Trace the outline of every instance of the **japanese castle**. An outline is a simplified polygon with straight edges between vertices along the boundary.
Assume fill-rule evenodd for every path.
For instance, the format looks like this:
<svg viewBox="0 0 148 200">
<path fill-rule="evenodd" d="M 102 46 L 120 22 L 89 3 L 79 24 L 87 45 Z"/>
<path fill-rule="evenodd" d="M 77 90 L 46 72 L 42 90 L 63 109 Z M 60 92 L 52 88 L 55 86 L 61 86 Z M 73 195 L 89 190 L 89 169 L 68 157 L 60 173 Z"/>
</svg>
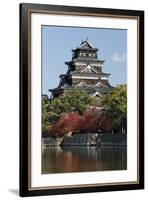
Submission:
<svg viewBox="0 0 148 200">
<path fill-rule="evenodd" d="M 115 88 L 109 84 L 108 78 L 110 74 L 108 73 L 104 73 L 102 70 L 104 60 L 100 60 L 97 55 L 98 49 L 92 46 L 88 40 L 86 40 L 81 42 L 80 46 L 74 49 L 72 49 L 72 60 L 64 63 L 67 65 L 68 69 L 66 74 L 62 74 L 59 76 L 60 80 L 59 84 L 57 88 L 51 89 L 49 90 L 52 94 L 51 98 L 59 97 L 60 96 L 66 91 L 70 92 L 74 86 L 75 87 L 85 91 L 92 96 L 97 96 L 101 97 L 102 95 L 112 91 Z"/>
</svg>

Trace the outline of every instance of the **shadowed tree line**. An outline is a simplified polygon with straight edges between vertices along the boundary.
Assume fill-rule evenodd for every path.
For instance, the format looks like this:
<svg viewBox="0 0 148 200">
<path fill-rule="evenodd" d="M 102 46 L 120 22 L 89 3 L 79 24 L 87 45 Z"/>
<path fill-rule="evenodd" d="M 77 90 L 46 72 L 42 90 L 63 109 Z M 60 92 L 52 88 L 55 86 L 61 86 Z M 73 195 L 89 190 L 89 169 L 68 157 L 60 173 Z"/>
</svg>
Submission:
<svg viewBox="0 0 148 200">
<path fill-rule="evenodd" d="M 127 113 L 127 94 L 126 96 L 127 90 L 126 85 L 120 85 L 114 89 L 110 94 L 104 95 L 101 99 L 98 97 L 92 97 L 83 91 L 79 90 L 74 87 L 70 94 L 65 92 L 61 97 L 52 99 L 45 98 L 43 95 L 42 99 L 42 131 L 43 137 L 48 137 L 49 135 L 55 137 L 62 137 L 68 135 L 83 133 L 85 134 L 88 133 L 126 133 Z"/>
</svg>

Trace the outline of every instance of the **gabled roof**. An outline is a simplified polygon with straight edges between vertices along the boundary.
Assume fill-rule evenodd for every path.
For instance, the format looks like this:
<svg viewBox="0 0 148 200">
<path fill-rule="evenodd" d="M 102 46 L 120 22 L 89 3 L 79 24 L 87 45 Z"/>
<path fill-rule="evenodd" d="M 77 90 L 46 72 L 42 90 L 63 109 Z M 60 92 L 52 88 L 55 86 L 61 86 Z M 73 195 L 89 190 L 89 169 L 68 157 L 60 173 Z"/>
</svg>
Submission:
<svg viewBox="0 0 148 200">
<path fill-rule="evenodd" d="M 103 83 L 102 82 L 99 78 L 99 81 L 97 82 L 98 83 L 93 86 L 94 88 L 103 87 L 108 87 L 109 86 L 108 83 L 108 79 L 106 83 L 107 84 Z"/>
<path fill-rule="evenodd" d="M 72 49 L 72 51 L 76 51 L 78 49 L 88 49 L 97 51 L 98 49 L 92 46 L 88 40 L 89 39 L 86 40 L 81 42 L 80 46 L 74 49 Z"/>
<path fill-rule="evenodd" d="M 94 97 L 97 96 L 102 97 L 102 94 L 98 91 L 96 90 L 95 92 L 90 95 Z"/>
<path fill-rule="evenodd" d="M 80 72 L 86 72 L 93 73 L 91 72 L 95 73 L 98 73 L 98 71 L 93 68 L 93 67 L 88 64 L 87 67 L 86 67 Z"/>
<path fill-rule="evenodd" d="M 81 48 L 94 48 L 90 43 L 90 41 L 89 43 L 87 39 L 86 41 L 82 41 L 80 47 Z"/>
<path fill-rule="evenodd" d="M 82 80 L 83 81 L 81 81 L 77 84 L 76 85 L 76 86 L 81 87 L 86 87 L 87 88 L 88 87 L 86 83 Z"/>
</svg>

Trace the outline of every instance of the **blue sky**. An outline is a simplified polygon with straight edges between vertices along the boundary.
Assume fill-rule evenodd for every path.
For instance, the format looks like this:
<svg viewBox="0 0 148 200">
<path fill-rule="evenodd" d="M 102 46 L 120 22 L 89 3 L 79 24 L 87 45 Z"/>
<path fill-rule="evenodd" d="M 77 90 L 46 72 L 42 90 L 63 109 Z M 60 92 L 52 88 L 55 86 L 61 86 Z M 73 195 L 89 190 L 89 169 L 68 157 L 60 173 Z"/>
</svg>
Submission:
<svg viewBox="0 0 148 200">
<path fill-rule="evenodd" d="M 107 29 L 101 29 L 99 28 L 95 29 L 90 28 L 62 27 L 46 26 L 42 26 L 42 94 L 46 94 L 50 96 L 48 89 L 51 89 L 57 87 L 59 83 L 59 75 L 66 73 L 67 69 L 67 65 L 65 65 L 65 61 L 70 61 L 72 57 L 72 53 L 71 50 L 79 46 L 82 40 L 86 40 L 88 37 L 88 41 L 95 47 L 99 49 L 98 54 L 98 58 L 105 61 L 103 68 L 103 71 L 107 73 L 111 73 L 109 80 L 111 85 L 115 86 L 118 84 L 123 84 L 127 82 L 127 30 Z"/>
</svg>

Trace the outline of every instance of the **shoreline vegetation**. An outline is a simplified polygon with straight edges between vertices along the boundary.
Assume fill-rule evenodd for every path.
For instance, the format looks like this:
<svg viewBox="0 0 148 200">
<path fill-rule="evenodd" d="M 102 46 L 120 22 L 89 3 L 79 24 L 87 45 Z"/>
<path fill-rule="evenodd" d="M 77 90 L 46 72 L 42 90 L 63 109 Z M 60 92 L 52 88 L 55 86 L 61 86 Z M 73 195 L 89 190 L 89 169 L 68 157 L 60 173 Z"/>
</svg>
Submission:
<svg viewBox="0 0 148 200">
<path fill-rule="evenodd" d="M 85 92 L 74 87 L 70 93 L 65 93 L 61 96 L 57 98 L 50 99 L 45 95 L 42 96 L 42 142 L 43 146 L 52 145 L 52 140 L 59 145 L 83 145 L 83 141 L 87 145 L 101 145 L 101 141 L 103 145 L 126 145 L 127 121 L 127 85 L 119 85 L 111 92 L 105 95 L 92 97 Z M 67 139 L 70 142 L 66 143 Z M 79 141 L 78 143 L 74 140 Z"/>
</svg>

